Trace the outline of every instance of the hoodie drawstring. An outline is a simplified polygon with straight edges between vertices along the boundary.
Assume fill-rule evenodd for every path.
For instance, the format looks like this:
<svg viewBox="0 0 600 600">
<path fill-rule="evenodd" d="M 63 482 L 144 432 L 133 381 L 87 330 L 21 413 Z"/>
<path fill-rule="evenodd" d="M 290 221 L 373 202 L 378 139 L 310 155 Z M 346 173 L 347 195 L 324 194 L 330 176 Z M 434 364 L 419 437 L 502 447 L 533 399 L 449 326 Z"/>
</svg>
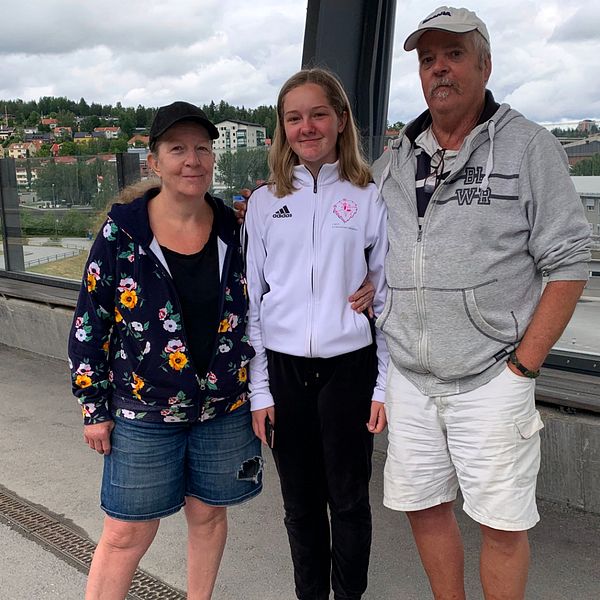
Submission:
<svg viewBox="0 0 600 600">
<path fill-rule="evenodd" d="M 494 147 L 495 125 L 494 120 L 489 120 L 487 126 L 490 142 L 489 152 L 487 158 L 484 176 L 479 188 L 482 192 L 483 191 L 487 190 L 489 182 L 489 176 L 491 175 L 493 167 L 493 151 Z"/>
</svg>

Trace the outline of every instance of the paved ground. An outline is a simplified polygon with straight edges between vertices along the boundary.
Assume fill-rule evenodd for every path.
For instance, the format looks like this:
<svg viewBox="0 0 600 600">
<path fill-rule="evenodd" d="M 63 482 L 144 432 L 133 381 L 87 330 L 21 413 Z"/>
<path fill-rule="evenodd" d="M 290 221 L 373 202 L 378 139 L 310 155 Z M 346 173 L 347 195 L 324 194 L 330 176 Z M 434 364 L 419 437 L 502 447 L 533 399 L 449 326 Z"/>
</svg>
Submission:
<svg viewBox="0 0 600 600">
<path fill-rule="evenodd" d="M 97 503 L 102 459 L 82 444 L 80 416 L 70 392 L 65 363 L 0 346 L 0 485 L 59 518 L 68 525 L 95 541 L 100 532 L 103 517 Z M 272 461 L 267 457 L 265 492 L 256 499 L 230 511 L 230 535 L 213 600 L 290 600 L 294 598 L 287 544 L 282 521 L 281 500 Z M 598 600 L 600 596 L 600 518 L 543 504 L 541 522 L 532 532 L 533 563 L 527 598 L 535 600 Z M 381 507 L 383 458 L 383 438 L 375 455 L 372 494 L 375 527 L 369 588 L 364 600 L 424 600 L 431 597 L 404 516 Z M 84 575 L 37 543 L 0 524 L 0 600 L 79 599 L 83 597 Z M 152 547 L 141 565 L 153 575 L 180 589 L 185 587 L 185 529 L 182 515 L 176 515 L 165 520 Z M 481 599 L 477 577 L 478 528 L 458 509 L 458 514 L 466 545 L 466 573 L 469 600 Z"/>
</svg>

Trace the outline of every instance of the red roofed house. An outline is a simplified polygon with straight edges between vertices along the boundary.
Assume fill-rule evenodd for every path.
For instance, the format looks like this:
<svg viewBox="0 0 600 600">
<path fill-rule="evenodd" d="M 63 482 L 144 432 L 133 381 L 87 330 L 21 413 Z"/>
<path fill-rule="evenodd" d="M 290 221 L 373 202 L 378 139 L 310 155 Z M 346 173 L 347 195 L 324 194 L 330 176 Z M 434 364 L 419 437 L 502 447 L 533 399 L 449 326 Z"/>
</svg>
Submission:
<svg viewBox="0 0 600 600">
<path fill-rule="evenodd" d="M 18 159 L 27 158 L 27 156 L 33 156 L 36 152 L 36 148 L 34 144 L 30 142 L 26 143 L 13 143 L 8 146 L 8 156 L 11 158 Z"/>
<path fill-rule="evenodd" d="M 149 136 L 139 134 L 135 134 L 129 139 L 127 143 L 129 148 L 138 147 L 149 147 Z"/>
<path fill-rule="evenodd" d="M 68 137 L 72 138 L 72 128 L 67 126 L 55 126 L 53 130 L 54 134 L 57 136 Z"/>
<path fill-rule="evenodd" d="M 117 139 L 121 133 L 121 127 L 98 127 L 94 128 L 94 132 L 103 133 L 107 139 Z"/>
</svg>

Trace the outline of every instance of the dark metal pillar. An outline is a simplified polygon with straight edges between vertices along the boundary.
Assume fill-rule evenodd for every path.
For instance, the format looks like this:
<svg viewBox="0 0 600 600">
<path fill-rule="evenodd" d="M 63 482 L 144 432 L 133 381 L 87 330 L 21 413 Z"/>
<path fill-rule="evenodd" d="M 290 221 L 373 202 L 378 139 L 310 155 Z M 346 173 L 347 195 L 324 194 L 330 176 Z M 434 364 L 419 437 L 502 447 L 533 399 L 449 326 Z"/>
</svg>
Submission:
<svg viewBox="0 0 600 600">
<path fill-rule="evenodd" d="M 119 191 L 128 186 L 140 180 L 140 162 L 138 154 L 130 153 L 116 153 L 117 169 L 117 183 Z"/>
<path fill-rule="evenodd" d="M 25 271 L 23 244 L 19 208 L 19 199 L 17 187 L 15 159 L 11 158 L 0 159 L 0 205 L 5 266 L 6 271 Z"/>
<path fill-rule="evenodd" d="M 339 76 L 351 101 L 355 117 L 365 142 L 365 151 L 369 160 L 377 159 L 383 148 L 383 136 L 386 128 L 396 0 L 308 0 L 306 26 L 302 62 L 303 67 L 321 66 L 329 68 Z"/>
</svg>

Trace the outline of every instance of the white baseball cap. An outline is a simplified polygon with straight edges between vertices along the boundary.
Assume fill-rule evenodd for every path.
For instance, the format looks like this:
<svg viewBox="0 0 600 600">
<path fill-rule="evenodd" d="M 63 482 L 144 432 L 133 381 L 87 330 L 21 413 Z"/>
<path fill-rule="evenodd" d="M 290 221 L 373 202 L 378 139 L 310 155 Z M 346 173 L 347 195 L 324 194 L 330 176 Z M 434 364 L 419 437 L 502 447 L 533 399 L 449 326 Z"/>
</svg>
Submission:
<svg viewBox="0 0 600 600">
<path fill-rule="evenodd" d="M 488 43 L 490 43 L 489 34 L 486 26 L 482 20 L 478 18 L 475 13 L 464 8 L 458 8 L 442 6 L 435 10 L 419 23 L 418 28 L 408 36 L 404 44 L 405 51 L 411 51 L 415 49 L 420 38 L 426 31 L 433 30 L 440 30 L 455 33 L 465 33 L 476 30 L 481 34 Z"/>
</svg>

